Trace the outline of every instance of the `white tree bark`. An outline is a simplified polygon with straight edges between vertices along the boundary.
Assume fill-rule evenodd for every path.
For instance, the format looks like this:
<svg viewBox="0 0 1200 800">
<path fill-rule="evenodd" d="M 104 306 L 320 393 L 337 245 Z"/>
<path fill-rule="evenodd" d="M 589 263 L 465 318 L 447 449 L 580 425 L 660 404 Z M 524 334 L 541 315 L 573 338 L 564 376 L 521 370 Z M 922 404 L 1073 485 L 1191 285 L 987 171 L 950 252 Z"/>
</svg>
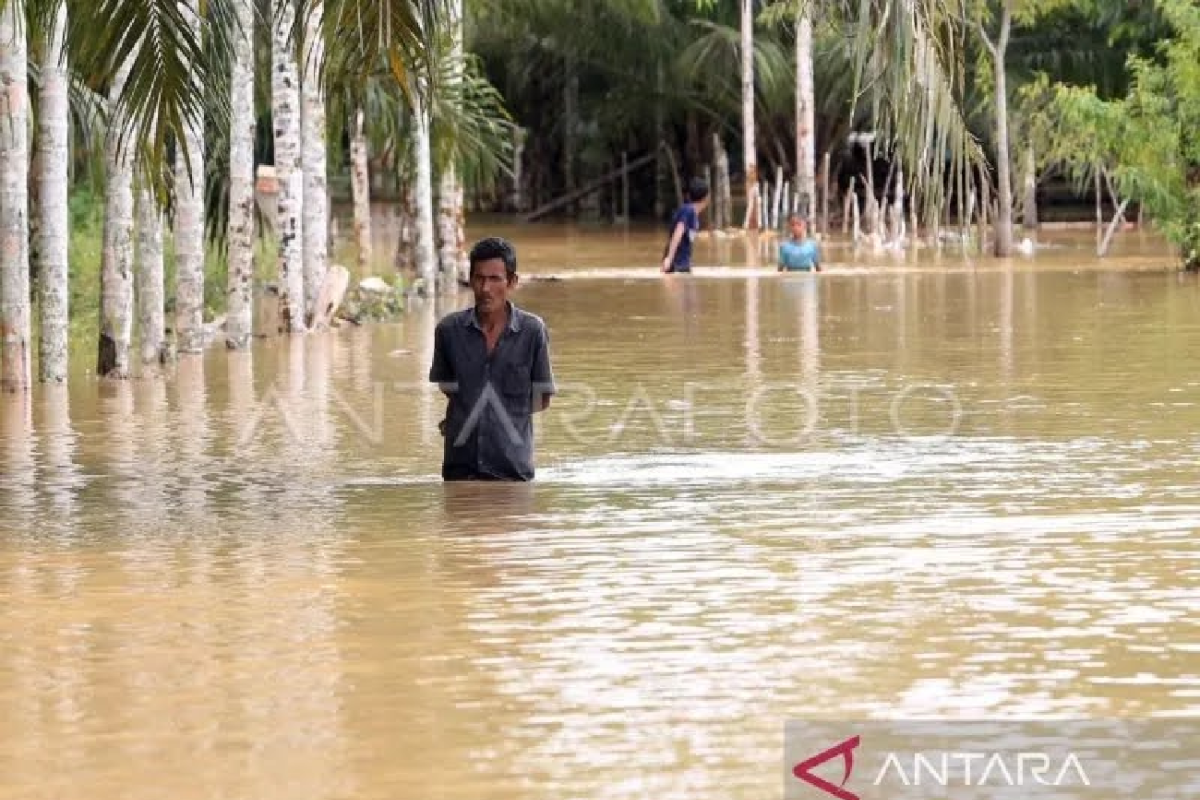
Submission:
<svg viewBox="0 0 1200 800">
<path fill-rule="evenodd" d="M 415 179 L 405 167 L 400 177 L 398 190 L 399 200 L 395 209 L 396 221 L 397 245 L 394 262 L 395 269 L 409 276 L 417 274 L 416 259 L 416 230 Z"/>
<path fill-rule="evenodd" d="M 136 250 L 135 295 L 138 308 L 138 323 L 140 343 L 140 361 L 145 365 L 166 363 L 168 356 L 165 329 L 164 269 L 163 236 L 163 216 L 149 188 L 141 187 L 136 196 L 137 229 Z"/>
<path fill-rule="evenodd" d="M 178 151 L 175 176 L 176 198 L 174 241 L 176 260 L 176 323 L 179 352 L 184 353 L 199 353 L 204 345 L 203 323 L 205 275 L 204 208 L 205 145 L 202 127 L 189 125 L 186 134 L 187 157 L 185 162 L 182 150 Z M 189 22 L 194 31 L 200 31 L 200 16 L 198 0 L 180 0 L 180 11 Z"/>
<path fill-rule="evenodd" d="M 459 280 L 466 280 L 467 276 L 462 266 L 466 261 L 463 216 L 463 190 L 457 179 L 456 171 L 451 164 L 443 173 L 440 181 L 437 218 L 440 244 L 439 273 L 439 286 L 448 293 L 452 293 L 456 290 Z"/>
<path fill-rule="evenodd" d="M 1024 228 L 1029 229 L 1036 229 L 1038 225 L 1037 200 L 1037 171 L 1034 147 L 1031 142 L 1025 149 L 1023 220 Z"/>
<path fill-rule="evenodd" d="M 1011 165 L 1008 122 L 1006 56 L 1011 26 L 1011 0 L 1003 0 L 1001 11 L 1001 25 L 998 39 L 994 44 L 984 33 L 984 41 L 992 57 L 994 72 L 996 103 L 995 114 L 996 153 L 998 178 L 998 207 L 995 222 L 995 255 L 1001 257 L 1010 256 L 1012 251 L 1012 208 Z"/>
<path fill-rule="evenodd" d="M 235 0 L 234 8 L 241 31 L 235 33 L 231 82 L 230 158 L 229 210 L 227 236 L 228 257 L 226 343 L 229 349 L 243 349 L 251 344 L 253 317 L 254 238 L 254 146 L 256 127 L 254 103 L 254 50 L 253 39 L 254 9 L 253 0 Z"/>
<path fill-rule="evenodd" d="M 414 138 L 416 166 L 415 202 L 416 214 L 415 248 L 417 272 L 423 284 L 423 294 L 430 296 L 439 290 L 434 221 L 432 186 L 432 174 L 429 113 L 419 90 L 414 101 Z"/>
<path fill-rule="evenodd" d="M 21 14 L 22 5 L 10 0 L 0 12 L 0 187 L 0 389 L 15 392 L 28 391 L 32 378 L 31 336 L 32 332 L 29 272 L 28 174 L 29 170 L 26 24 Z"/>
<path fill-rule="evenodd" d="M 329 230 L 329 207 L 327 191 L 326 158 L 326 116 L 324 92 L 320 84 L 320 73 L 324 58 L 323 23 L 323 2 L 315 2 L 306 21 L 305 50 L 302 60 L 302 128 L 303 150 L 302 158 L 303 180 L 303 254 L 305 310 L 311 314 L 324 281 L 327 269 Z"/>
<path fill-rule="evenodd" d="M 745 193 L 747 205 L 746 226 L 747 230 L 758 230 L 761 225 L 761 210 L 757 201 L 758 183 L 756 152 L 754 70 L 753 0 L 741 0 L 741 39 L 743 126 Z"/>
<path fill-rule="evenodd" d="M 467 280 L 469 268 L 465 250 L 463 187 L 458 179 L 456 165 L 451 162 L 441 175 L 438 202 L 438 224 L 441 247 L 440 254 L 441 285 L 446 292 L 455 293 L 459 281 Z M 452 38 L 451 59 L 452 63 L 450 79 L 452 85 L 461 81 L 462 72 L 463 30 L 463 0 L 452 0 L 449 13 Z"/>
<path fill-rule="evenodd" d="M 796 100 L 796 165 L 797 173 L 796 186 L 801 199 L 799 211 L 810 217 L 815 216 L 816 190 L 815 116 L 815 98 L 813 68 L 813 36 L 811 16 L 811 0 L 803 0 L 797 24 L 796 49 L 796 81 L 797 85 Z"/>
<path fill-rule="evenodd" d="M 523 162 L 525 143 L 527 135 L 527 129 L 520 127 L 514 127 L 513 131 L 514 141 L 511 204 L 512 209 L 517 212 L 522 212 L 525 208 L 523 186 Z M 659 203 L 656 191 L 656 210 Z M 656 158 L 656 165 L 662 159 Z M 660 212 L 656 211 L 656 215 Z"/>
<path fill-rule="evenodd" d="M 120 115 L 114 108 L 129 75 L 130 63 L 128 59 L 114 74 L 108 100 L 113 120 L 106 135 L 106 178 L 104 235 L 101 270 L 101 312 L 97 371 L 100 376 L 120 379 L 129 377 L 131 339 L 133 320 L 133 188 L 132 149 L 130 137 L 120 140 Z"/>
<path fill-rule="evenodd" d="M 59 4 L 41 64 L 40 112 L 37 127 L 39 214 L 39 264 L 41 320 L 40 357 L 40 378 L 47 382 L 66 382 L 68 373 L 69 335 L 68 247 L 69 243 L 68 173 L 69 159 L 69 78 L 64 57 L 67 22 L 66 2 Z"/>
<path fill-rule="evenodd" d="M 357 259 L 359 277 L 369 275 L 373 261 L 373 252 L 371 226 L 370 184 L 368 149 L 364 128 L 364 113 L 361 107 L 356 110 L 350 146 L 351 158 L 351 183 L 354 213 L 354 228 L 358 254 Z"/>
<path fill-rule="evenodd" d="M 279 3 L 272 31 L 272 87 L 275 167 L 278 182 L 277 213 L 279 241 L 278 268 L 280 321 L 284 330 L 294 333 L 305 332 L 305 300 L 302 223 L 304 194 L 301 148 L 300 94 L 298 67 L 290 39 L 296 15 L 290 2 Z"/>
</svg>

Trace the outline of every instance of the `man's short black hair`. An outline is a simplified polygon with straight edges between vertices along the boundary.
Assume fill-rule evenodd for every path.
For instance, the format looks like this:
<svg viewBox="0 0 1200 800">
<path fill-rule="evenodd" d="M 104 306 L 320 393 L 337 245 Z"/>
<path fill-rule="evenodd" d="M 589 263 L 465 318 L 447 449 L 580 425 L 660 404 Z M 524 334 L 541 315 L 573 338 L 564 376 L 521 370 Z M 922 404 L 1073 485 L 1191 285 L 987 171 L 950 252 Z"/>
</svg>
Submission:
<svg viewBox="0 0 1200 800">
<path fill-rule="evenodd" d="M 473 275 L 477 263 L 494 259 L 500 259 L 504 262 L 507 277 L 511 279 L 517 273 L 517 262 L 515 250 L 511 243 L 500 237 L 487 237 L 478 241 L 472 248 L 469 254 L 470 274 Z"/>
<path fill-rule="evenodd" d="M 693 178 L 689 184 L 687 194 L 689 202 L 698 202 L 705 199 L 709 193 L 709 188 L 706 182 L 701 178 Z"/>
</svg>

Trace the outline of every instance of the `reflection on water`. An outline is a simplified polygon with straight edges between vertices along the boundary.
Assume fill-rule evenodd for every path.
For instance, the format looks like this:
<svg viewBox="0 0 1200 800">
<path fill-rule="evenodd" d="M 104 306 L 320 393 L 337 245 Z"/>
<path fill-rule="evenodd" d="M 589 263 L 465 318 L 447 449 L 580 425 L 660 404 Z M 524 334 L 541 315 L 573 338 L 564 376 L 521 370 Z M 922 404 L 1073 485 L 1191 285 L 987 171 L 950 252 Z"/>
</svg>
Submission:
<svg viewBox="0 0 1200 800">
<path fill-rule="evenodd" d="M 426 383 L 434 320 L 453 306 L 418 307 L 401 323 L 256 342 L 254 351 L 181 359 L 170 380 L 37 388 L 31 403 L 2 398 L 0 497 L 0 762 L 7 797 L 471 797 L 778 797 L 783 721 L 792 717 L 1054 715 L 1162 716 L 1199 713 L 1196 461 L 1200 460 L 1200 286 L 1167 273 L 997 269 L 863 274 L 833 268 L 823 275 L 703 274 L 631 281 L 587 277 L 522 283 L 518 301 L 547 319 L 561 394 L 537 421 L 539 480 L 527 486 L 439 482 L 441 395 Z"/>
</svg>

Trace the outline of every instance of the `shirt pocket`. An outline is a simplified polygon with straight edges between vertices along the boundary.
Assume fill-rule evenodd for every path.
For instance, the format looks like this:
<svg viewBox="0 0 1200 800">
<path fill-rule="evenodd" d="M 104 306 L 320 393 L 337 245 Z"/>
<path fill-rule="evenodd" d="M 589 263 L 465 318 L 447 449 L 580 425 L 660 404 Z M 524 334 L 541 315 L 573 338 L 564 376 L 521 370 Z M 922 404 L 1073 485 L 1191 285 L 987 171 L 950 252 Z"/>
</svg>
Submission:
<svg viewBox="0 0 1200 800">
<path fill-rule="evenodd" d="M 504 368 L 500 376 L 499 387 L 505 405 L 511 412 L 527 414 L 531 403 L 532 383 L 529 368 L 513 364 Z"/>
</svg>

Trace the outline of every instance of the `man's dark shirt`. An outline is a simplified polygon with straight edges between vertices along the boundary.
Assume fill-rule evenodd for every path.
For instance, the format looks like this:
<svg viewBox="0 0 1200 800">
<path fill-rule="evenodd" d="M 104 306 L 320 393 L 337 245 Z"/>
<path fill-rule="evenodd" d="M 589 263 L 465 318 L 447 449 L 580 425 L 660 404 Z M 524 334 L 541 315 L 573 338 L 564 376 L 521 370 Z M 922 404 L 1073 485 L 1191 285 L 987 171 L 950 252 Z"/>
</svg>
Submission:
<svg viewBox="0 0 1200 800">
<path fill-rule="evenodd" d="M 672 217 L 668 231 L 668 236 L 663 255 L 664 259 L 669 250 L 670 242 L 676 228 L 681 222 L 684 226 L 684 231 L 677 248 L 671 266 L 671 272 L 691 272 L 693 242 L 699 230 L 699 214 L 692 203 L 688 202 L 679 207 Z"/>
<path fill-rule="evenodd" d="M 543 397 L 554 393 L 554 380 L 550 362 L 548 334 L 543 320 L 508 303 L 509 321 L 490 356 L 487 352 L 486 339 L 473 307 L 447 315 L 436 325 L 434 353 L 428 380 L 445 385 L 449 397 L 444 428 L 443 478 L 447 480 L 479 479 L 528 480 L 534 479 L 532 414 L 535 407 L 540 408 Z"/>
</svg>

